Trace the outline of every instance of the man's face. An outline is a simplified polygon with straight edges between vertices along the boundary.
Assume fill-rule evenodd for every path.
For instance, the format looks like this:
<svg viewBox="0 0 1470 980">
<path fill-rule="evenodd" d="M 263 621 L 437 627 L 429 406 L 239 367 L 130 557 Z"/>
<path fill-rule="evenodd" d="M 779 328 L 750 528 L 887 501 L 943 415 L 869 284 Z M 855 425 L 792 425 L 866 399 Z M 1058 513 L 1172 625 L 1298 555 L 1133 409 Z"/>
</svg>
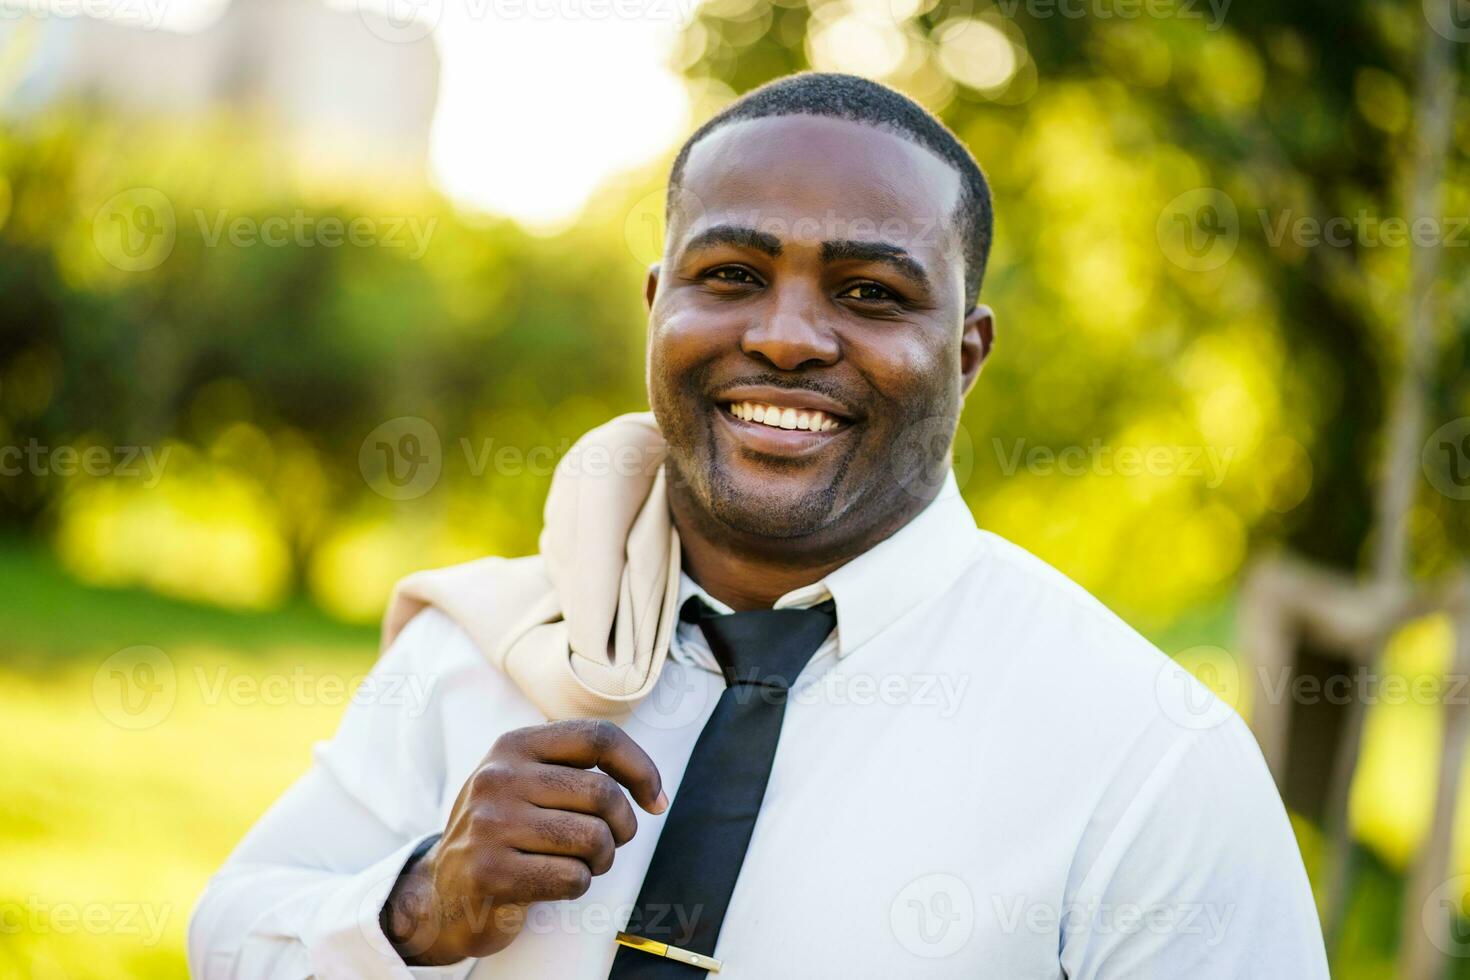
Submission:
<svg viewBox="0 0 1470 980">
<path fill-rule="evenodd" d="M 650 274 L 649 395 L 668 445 L 672 491 L 729 532 L 748 539 L 813 537 L 836 548 L 851 535 L 906 519 L 933 496 L 944 467 L 961 403 L 989 348 L 990 316 L 982 306 L 966 317 L 962 242 L 952 224 L 962 185 L 954 169 L 935 154 L 899 136 L 856 122 L 822 117 L 786 116 L 733 123 L 717 130 L 692 148 L 670 222 L 664 264 Z"/>
</svg>

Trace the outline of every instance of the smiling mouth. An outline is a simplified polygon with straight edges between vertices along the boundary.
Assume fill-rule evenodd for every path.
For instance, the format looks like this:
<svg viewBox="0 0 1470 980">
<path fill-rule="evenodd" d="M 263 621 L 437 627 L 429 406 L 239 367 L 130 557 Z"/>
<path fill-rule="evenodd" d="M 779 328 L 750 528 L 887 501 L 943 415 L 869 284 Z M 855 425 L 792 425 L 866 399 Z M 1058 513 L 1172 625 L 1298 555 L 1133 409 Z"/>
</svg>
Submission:
<svg viewBox="0 0 1470 980">
<path fill-rule="evenodd" d="M 817 433 L 836 431 L 849 425 L 849 421 L 818 409 L 802 408 L 755 401 L 725 403 L 724 410 L 737 419 L 766 426 L 774 429 L 795 430 Z"/>
</svg>

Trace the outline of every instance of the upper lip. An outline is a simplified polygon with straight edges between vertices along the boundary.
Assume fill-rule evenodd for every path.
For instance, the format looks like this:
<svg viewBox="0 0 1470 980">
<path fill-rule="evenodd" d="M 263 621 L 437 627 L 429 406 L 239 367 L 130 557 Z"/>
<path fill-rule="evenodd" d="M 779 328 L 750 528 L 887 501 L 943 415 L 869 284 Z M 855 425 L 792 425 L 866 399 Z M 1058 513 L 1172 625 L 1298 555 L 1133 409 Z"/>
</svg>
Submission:
<svg viewBox="0 0 1470 980">
<path fill-rule="evenodd" d="M 723 403 L 736 404 L 745 402 L 811 411 L 820 411 L 844 421 L 852 421 L 858 418 L 858 413 L 848 406 L 832 398 L 810 390 L 760 385 L 742 385 L 723 390 L 714 399 Z"/>
</svg>

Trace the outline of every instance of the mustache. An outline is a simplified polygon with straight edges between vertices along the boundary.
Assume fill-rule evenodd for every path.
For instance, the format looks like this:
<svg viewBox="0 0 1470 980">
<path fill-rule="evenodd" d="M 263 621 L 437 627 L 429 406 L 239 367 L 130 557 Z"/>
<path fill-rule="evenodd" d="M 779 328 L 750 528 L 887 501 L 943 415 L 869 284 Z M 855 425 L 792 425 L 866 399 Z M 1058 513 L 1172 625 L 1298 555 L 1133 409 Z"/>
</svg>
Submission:
<svg viewBox="0 0 1470 980">
<path fill-rule="evenodd" d="M 816 378 L 799 376 L 794 377 L 771 373 L 758 373 L 727 380 L 707 395 L 713 400 L 718 400 L 728 391 L 742 387 L 762 386 L 797 391 L 809 391 L 831 399 L 847 408 L 851 414 L 856 414 L 861 401 L 852 397 L 851 393 L 840 386 Z"/>
</svg>

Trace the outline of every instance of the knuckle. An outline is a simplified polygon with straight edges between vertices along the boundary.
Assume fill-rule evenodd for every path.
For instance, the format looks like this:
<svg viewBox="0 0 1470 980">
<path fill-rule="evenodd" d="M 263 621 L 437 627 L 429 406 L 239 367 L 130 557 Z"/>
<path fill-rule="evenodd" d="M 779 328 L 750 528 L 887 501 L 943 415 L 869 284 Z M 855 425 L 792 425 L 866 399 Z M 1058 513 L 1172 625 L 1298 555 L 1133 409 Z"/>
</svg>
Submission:
<svg viewBox="0 0 1470 980">
<path fill-rule="evenodd" d="M 612 722 L 605 720 L 594 720 L 589 723 L 587 736 L 594 746 L 600 750 L 607 750 L 616 743 L 620 730 Z"/>
<path fill-rule="evenodd" d="M 616 843 L 609 829 L 604 824 L 598 831 L 594 845 L 595 849 L 595 858 L 601 868 L 600 874 L 610 868 L 614 858 L 616 849 Z"/>
<path fill-rule="evenodd" d="M 510 730 L 501 734 L 492 745 L 492 755 L 500 754 L 522 755 L 539 734 L 551 726 L 544 724 L 523 727 Z"/>
<path fill-rule="evenodd" d="M 593 855 L 601 853 L 610 841 L 610 834 L 605 823 L 599 819 L 581 815 L 569 816 L 546 823 L 542 836 L 548 841 L 570 853 L 585 855 Z"/>
<path fill-rule="evenodd" d="M 591 875 L 586 866 L 578 861 L 570 861 L 550 867 L 544 864 L 530 867 L 516 876 L 515 887 L 518 895 L 535 900 L 550 900 L 580 897 L 590 887 Z"/>
<path fill-rule="evenodd" d="M 578 843 L 581 849 L 587 853 L 594 854 L 602 853 L 610 841 L 610 836 L 606 824 L 600 819 L 593 817 L 588 817 L 579 823 L 577 830 Z"/>
<path fill-rule="evenodd" d="M 622 802 L 622 791 L 614 780 L 606 776 L 600 776 L 593 785 L 592 792 L 594 804 L 602 811 L 612 811 L 617 809 Z"/>
<path fill-rule="evenodd" d="M 575 866 L 568 869 L 564 874 L 562 883 L 570 897 L 574 898 L 579 897 L 586 893 L 591 885 L 593 875 L 587 866 L 577 862 Z"/>
<path fill-rule="evenodd" d="M 478 796 L 490 796 L 497 795 L 505 790 L 514 779 L 514 770 L 504 764 L 492 762 L 479 767 L 471 777 L 472 792 Z"/>
<path fill-rule="evenodd" d="M 502 733 L 492 744 L 490 755 L 495 756 L 509 754 L 517 751 L 523 738 L 523 729 L 519 729 Z"/>
<path fill-rule="evenodd" d="M 469 810 L 467 817 L 471 832 L 478 838 L 496 834 L 503 823 L 503 816 L 500 808 L 493 805 L 480 804 Z"/>
<path fill-rule="evenodd" d="M 605 811 L 606 824 L 614 840 L 615 844 L 620 846 L 633 838 L 637 831 L 637 820 L 631 807 L 619 792 L 618 797 L 614 805 Z"/>
</svg>

